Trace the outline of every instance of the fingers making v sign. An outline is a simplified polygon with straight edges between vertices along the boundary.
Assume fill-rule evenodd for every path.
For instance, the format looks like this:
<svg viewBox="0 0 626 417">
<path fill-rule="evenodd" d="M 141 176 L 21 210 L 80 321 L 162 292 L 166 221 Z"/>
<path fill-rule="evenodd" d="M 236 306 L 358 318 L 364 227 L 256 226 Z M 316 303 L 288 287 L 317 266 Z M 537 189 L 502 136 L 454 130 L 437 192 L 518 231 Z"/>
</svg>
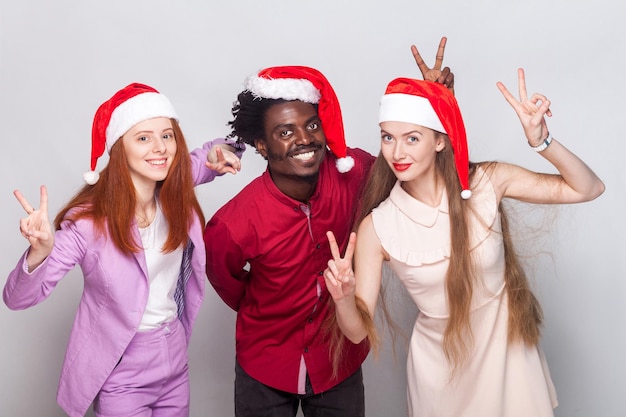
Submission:
<svg viewBox="0 0 626 417">
<path fill-rule="evenodd" d="M 354 252 L 356 239 L 356 235 L 353 231 L 350 235 L 344 257 L 341 256 L 336 239 L 332 231 L 328 231 L 327 236 L 330 246 L 331 252 L 333 259 L 328 261 L 328 267 L 324 272 L 324 276 L 327 288 L 334 300 L 338 301 L 345 298 L 354 296 L 355 290 L 355 279 L 352 267 L 352 260 Z"/>
<path fill-rule="evenodd" d="M 22 207 L 27 212 L 27 217 L 20 219 L 20 232 L 29 242 L 31 246 L 27 259 L 28 265 L 31 270 L 41 263 L 51 252 L 54 244 L 54 234 L 48 216 L 48 196 L 46 187 L 42 185 L 40 188 L 40 204 L 38 210 L 33 207 L 19 190 L 14 190 L 14 195 Z"/>
<path fill-rule="evenodd" d="M 524 70 L 521 67 L 518 71 L 518 80 L 519 100 L 512 95 L 502 82 L 497 82 L 497 86 L 507 101 L 513 108 L 522 124 L 527 139 L 530 145 L 534 147 L 542 143 L 549 135 L 548 129 L 544 116 L 551 117 L 550 102 L 544 94 L 535 93 L 529 98 L 527 92 Z"/>
<path fill-rule="evenodd" d="M 448 66 L 441 69 L 443 61 L 445 48 L 447 41 L 447 37 L 442 37 L 437 50 L 435 63 L 432 68 L 428 67 L 414 44 L 410 47 L 416 63 L 422 74 L 424 80 L 426 80 L 440 83 L 444 85 L 454 94 L 454 75 Z"/>
</svg>

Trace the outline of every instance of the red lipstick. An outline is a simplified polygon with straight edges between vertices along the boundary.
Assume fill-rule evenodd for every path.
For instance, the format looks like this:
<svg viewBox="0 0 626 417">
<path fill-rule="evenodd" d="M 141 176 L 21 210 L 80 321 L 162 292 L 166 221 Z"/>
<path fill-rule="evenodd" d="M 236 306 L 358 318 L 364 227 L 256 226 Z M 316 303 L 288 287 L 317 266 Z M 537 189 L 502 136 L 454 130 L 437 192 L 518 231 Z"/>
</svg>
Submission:
<svg viewBox="0 0 626 417">
<path fill-rule="evenodd" d="M 411 166 L 410 162 L 408 165 L 407 163 L 403 164 L 397 163 L 393 163 L 394 169 L 398 171 L 404 171 L 408 169 Z"/>
</svg>

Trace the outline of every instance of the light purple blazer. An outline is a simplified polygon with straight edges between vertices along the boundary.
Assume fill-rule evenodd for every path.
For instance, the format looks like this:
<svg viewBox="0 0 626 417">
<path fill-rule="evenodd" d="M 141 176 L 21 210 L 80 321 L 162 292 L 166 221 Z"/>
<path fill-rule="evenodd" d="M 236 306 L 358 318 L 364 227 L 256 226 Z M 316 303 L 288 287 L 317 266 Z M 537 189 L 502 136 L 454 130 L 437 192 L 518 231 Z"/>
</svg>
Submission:
<svg viewBox="0 0 626 417">
<path fill-rule="evenodd" d="M 28 249 L 7 279 L 3 293 L 3 300 L 9 308 L 15 310 L 28 308 L 45 300 L 59 281 L 78 264 L 82 268 L 84 279 L 84 288 L 70 336 L 61 373 L 57 396 L 58 404 L 72 417 L 83 416 L 118 362 L 137 330 L 147 302 L 149 289 L 148 275 L 144 251 L 128 256 L 119 251 L 106 236 L 95 236 L 92 221 L 84 219 L 74 222 L 64 222 L 60 230 L 56 231 L 54 247 L 51 253 L 39 267 L 29 273 L 25 260 Z M 206 281 L 203 227 L 197 215 L 189 231 L 191 253 L 183 256 L 190 256 L 192 271 L 186 283 L 181 283 L 184 290 L 184 309 L 179 304 L 179 317 L 184 327 L 189 344 L 192 327 L 202 303 Z M 224 139 L 216 139 L 191 153 L 194 179 L 195 184 L 210 182 L 219 174 L 203 165 L 209 149 L 216 143 L 225 143 Z M 134 237 L 139 240 L 139 231 L 135 224 L 132 232 Z"/>
</svg>

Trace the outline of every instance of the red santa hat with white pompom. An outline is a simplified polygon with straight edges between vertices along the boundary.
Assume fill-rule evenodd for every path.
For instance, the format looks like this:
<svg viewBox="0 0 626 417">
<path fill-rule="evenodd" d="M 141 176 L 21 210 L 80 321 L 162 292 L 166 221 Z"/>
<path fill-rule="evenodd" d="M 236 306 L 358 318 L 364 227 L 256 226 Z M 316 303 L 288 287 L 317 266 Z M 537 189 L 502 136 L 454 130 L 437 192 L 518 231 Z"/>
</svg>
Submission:
<svg viewBox="0 0 626 417">
<path fill-rule="evenodd" d="M 389 83 L 385 93 L 380 101 L 379 116 L 379 122 L 392 121 L 411 123 L 426 127 L 448 135 L 454 154 L 456 168 L 462 190 L 461 197 L 468 200 L 471 196 L 471 191 L 469 187 L 469 159 L 466 132 L 462 116 L 455 97 L 448 88 L 441 84 L 433 82 L 406 78 L 397 78 Z"/>
<path fill-rule="evenodd" d="M 103 155 L 105 149 L 110 150 L 114 143 L 136 124 L 155 117 L 166 117 L 179 120 L 175 110 L 170 101 L 155 89 L 144 84 L 132 83 L 117 92 L 99 107 L 95 114 L 92 127 L 91 169 L 83 175 L 85 182 L 91 185 L 96 184 L 100 175 L 95 171 L 98 158 Z"/>
<path fill-rule="evenodd" d="M 338 171 L 343 173 L 351 170 L 354 165 L 354 159 L 348 155 L 340 106 L 336 95 L 332 87 L 324 75 L 316 69 L 303 66 L 280 66 L 263 69 L 258 74 L 248 77 L 245 83 L 246 90 L 251 92 L 255 97 L 263 99 L 273 99 L 296 100 L 318 105 L 318 113 L 326 139 L 328 148 L 337 157 L 336 164 Z"/>
</svg>

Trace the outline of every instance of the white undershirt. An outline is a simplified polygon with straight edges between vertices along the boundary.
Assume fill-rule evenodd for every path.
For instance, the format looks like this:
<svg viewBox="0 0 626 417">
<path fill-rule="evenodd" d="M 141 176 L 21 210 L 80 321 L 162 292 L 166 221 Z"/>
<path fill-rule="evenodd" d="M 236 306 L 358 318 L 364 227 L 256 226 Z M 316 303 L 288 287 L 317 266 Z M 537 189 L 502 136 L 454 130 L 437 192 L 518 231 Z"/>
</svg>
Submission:
<svg viewBox="0 0 626 417">
<path fill-rule="evenodd" d="M 147 304 L 138 331 L 144 331 L 158 328 L 161 324 L 173 321 L 177 315 L 177 305 L 174 299 L 174 295 L 181 266 L 183 249 L 181 248 L 169 253 L 163 253 L 161 250 L 167 238 L 169 229 L 168 225 L 162 214 L 159 204 L 157 203 L 155 218 L 147 228 L 139 228 L 147 265 L 150 285 Z"/>
</svg>

